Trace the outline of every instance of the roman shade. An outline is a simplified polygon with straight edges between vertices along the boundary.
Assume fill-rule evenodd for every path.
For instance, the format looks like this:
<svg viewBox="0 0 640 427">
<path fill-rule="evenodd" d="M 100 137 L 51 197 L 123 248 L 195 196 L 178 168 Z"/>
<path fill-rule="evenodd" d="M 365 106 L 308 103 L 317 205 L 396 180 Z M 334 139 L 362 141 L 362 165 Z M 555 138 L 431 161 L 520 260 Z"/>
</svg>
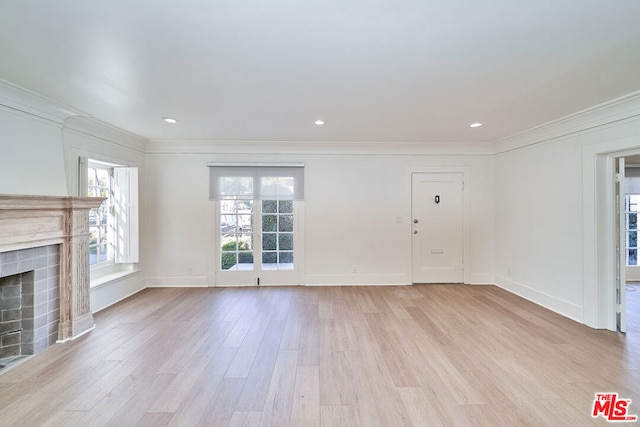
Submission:
<svg viewBox="0 0 640 427">
<path fill-rule="evenodd" d="M 241 199 L 266 200 L 276 199 L 281 200 L 304 200 L 304 164 L 299 163 L 289 164 L 249 164 L 209 163 L 210 179 L 210 200 Z"/>
</svg>

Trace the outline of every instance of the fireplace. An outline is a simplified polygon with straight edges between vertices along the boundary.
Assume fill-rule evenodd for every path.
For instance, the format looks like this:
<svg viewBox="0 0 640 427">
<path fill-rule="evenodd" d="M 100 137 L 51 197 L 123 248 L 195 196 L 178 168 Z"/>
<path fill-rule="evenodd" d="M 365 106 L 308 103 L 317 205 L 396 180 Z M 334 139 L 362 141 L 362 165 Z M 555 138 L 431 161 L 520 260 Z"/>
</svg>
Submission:
<svg viewBox="0 0 640 427">
<path fill-rule="evenodd" d="M 60 278 L 60 245 L 49 245 L 40 247 L 0 253 L 0 359 L 33 354 L 55 343 L 58 337 L 58 325 L 60 318 L 59 286 Z"/>
<path fill-rule="evenodd" d="M 33 354 L 33 272 L 29 272 L 0 278 L 0 360 L 25 354 Z"/>
<path fill-rule="evenodd" d="M 89 238 L 88 211 L 101 203 L 102 198 L 0 195 L 0 359 L 35 353 L 59 341 L 72 339 L 92 329 L 94 325 L 89 302 L 89 261 L 88 254 Z"/>
</svg>

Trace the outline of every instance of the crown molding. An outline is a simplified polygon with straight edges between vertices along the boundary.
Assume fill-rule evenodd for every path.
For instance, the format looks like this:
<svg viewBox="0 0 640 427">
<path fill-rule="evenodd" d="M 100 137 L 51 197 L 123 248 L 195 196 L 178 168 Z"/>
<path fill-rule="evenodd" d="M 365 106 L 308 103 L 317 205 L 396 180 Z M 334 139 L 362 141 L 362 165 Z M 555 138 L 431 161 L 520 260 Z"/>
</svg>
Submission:
<svg viewBox="0 0 640 427">
<path fill-rule="evenodd" d="M 589 131 L 626 120 L 640 119 L 640 91 L 632 93 L 558 119 L 516 134 L 498 140 L 493 143 L 493 154 L 499 154 L 543 143 L 574 134 Z"/>
<path fill-rule="evenodd" d="M 82 111 L 65 105 L 41 95 L 18 86 L 5 80 L 0 79 L 0 105 L 21 112 L 57 123 L 62 125 L 66 119 L 75 116 L 88 116 L 90 115 Z"/>
<path fill-rule="evenodd" d="M 491 156 L 493 149 L 491 143 L 436 143 L 394 142 L 316 142 L 294 141 L 204 141 L 182 140 L 150 140 L 147 145 L 147 154 L 222 154 L 275 155 L 349 155 L 394 156 Z"/>
<path fill-rule="evenodd" d="M 63 128 L 65 132 L 69 132 L 77 134 L 86 135 L 124 147 L 138 152 L 143 154 L 146 152 L 147 140 L 142 137 L 91 117 L 77 116 L 66 118 Z"/>
</svg>

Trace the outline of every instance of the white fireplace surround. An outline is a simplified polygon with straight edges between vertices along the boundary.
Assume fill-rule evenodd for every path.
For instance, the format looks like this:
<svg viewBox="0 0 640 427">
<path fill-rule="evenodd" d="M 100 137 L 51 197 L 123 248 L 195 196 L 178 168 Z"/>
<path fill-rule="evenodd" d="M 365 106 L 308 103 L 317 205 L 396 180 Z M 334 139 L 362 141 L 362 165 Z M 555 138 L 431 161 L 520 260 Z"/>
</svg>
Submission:
<svg viewBox="0 0 640 427">
<path fill-rule="evenodd" d="M 94 328 L 93 318 L 90 307 L 89 230 L 88 213 L 90 209 L 99 206 L 103 199 L 90 197 L 43 196 L 21 195 L 0 195 L 0 253 L 9 251 L 60 244 L 60 321 L 58 329 L 58 340 L 63 341 L 74 338 Z"/>
</svg>

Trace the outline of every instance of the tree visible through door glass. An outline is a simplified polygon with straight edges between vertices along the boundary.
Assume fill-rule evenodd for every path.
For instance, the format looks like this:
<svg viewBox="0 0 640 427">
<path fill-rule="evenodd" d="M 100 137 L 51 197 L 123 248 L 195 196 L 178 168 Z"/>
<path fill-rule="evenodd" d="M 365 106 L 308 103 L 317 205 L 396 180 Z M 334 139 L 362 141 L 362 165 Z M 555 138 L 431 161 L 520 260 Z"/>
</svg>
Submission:
<svg viewBox="0 0 640 427">
<path fill-rule="evenodd" d="M 293 269 L 293 243 L 294 239 L 293 228 L 293 201 L 289 200 L 262 200 L 262 267 L 266 270 L 288 270 Z"/>
<path fill-rule="evenodd" d="M 254 261 L 253 254 L 253 236 L 252 232 L 253 216 L 253 201 L 249 200 L 221 200 L 220 216 L 221 270 L 252 270 Z"/>
</svg>

